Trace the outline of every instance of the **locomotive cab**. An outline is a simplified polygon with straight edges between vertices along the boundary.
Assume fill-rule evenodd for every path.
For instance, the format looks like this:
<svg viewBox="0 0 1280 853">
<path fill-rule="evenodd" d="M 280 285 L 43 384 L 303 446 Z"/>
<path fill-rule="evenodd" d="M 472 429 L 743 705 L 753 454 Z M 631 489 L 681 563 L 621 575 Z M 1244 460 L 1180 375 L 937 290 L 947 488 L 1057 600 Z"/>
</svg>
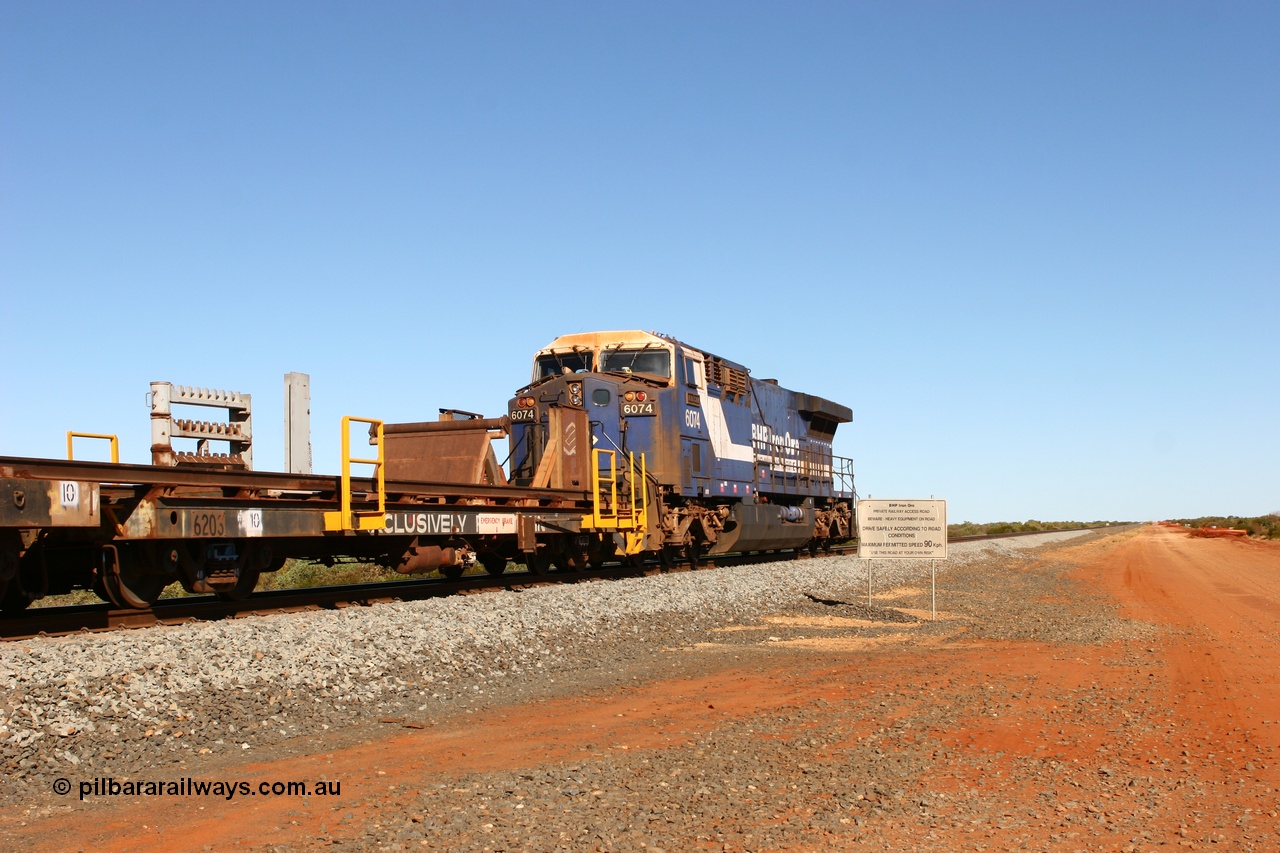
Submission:
<svg viewBox="0 0 1280 853">
<path fill-rule="evenodd" d="M 645 453 L 650 472 L 661 462 L 653 456 L 659 423 L 664 417 L 664 395 L 674 387 L 673 367 L 675 343 L 642 331 L 574 334 L 560 337 L 535 355 L 532 381 L 509 402 L 508 413 L 511 423 L 511 481 L 523 485 L 539 484 L 539 467 L 546 471 L 564 460 L 547 460 L 549 448 L 561 456 L 597 449 L 611 450 L 623 455 Z M 573 429 L 574 436 L 564 436 L 567 421 L 580 420 L 566 410 L 581 411 L 586 422 Z M 578 434 L 584 435 L 585 446 L 576 441 Z"/>
</svg>

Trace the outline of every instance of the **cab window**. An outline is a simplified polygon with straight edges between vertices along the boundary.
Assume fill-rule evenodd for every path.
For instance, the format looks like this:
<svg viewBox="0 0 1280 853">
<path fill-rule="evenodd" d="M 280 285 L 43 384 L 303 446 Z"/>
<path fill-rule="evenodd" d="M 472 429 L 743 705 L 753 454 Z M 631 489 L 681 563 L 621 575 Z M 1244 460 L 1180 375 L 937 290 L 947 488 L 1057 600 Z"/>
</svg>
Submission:
<svg viewBox="0 0 1280 853">
<path fill-rule="evenodd" d="M 568 373 L 588 372 L 592 370 L 593 358 L 592 352 L 585 352 L 554 353 L 538 357 L 536 361 L 536 376 L 537 380 Z"/>
<path fill-rule="evenodd" d="M 682 359 L 683 365 L 684 381 L 688 387 L 695 390 L 700 388 L 699 363 L 693 358 L 685 357 Z"/>
<path fill-rule="evenodd" d="M 639 373 L 670 380 L 672 374 L 669 352 L 661 349 L 638 350 L 611 350 L 603 353 L 601 361 L 601 371 L 608 372 Z"/>
</svg>

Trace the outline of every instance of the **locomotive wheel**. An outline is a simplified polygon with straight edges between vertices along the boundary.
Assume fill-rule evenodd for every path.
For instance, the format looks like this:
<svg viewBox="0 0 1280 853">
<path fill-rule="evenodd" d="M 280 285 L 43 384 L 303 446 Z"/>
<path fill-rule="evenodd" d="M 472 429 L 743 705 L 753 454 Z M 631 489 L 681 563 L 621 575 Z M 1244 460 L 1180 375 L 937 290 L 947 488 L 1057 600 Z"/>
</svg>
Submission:
<svg viewBox="0 0 1280 853">
<path fill-rule="evenodd" d="M 121 608 L 146 609 L 156 601 L 167 584 L 168 579 L 162 575 L 147 573 L 136 556 L 126 551 L 117 556 L 118 566 L 116 570 L 112 568 L 110 550 L 103 549 L 103 565 L 97 574 L 109 601 Z"/>
<path fill-rule="evenodd" d="M 255 589 L 260 577 L 260 570 L 256 568 L 250 568 L 246 566 L 241 572 L 236 584 L 233 588 L 215 593 L 220 600 L 227 601 L 242 601 L 248 598 Z"/>
<path fill-rule="evenodd" d="M 479 554 L 479 559 L 484 568 L 489 575 L 494 576 L 502 575 L 505 571 L 508 561 L 506 557 L 502 555 L 490 553 Z"/>
<path fill-rule="evenodd" d="M 457 580 L 463 577 L 465 567 L 461 565 L 444 565 L 439 567 L 439 572 L 446 578 L 450 580 Z"/>
</svg>

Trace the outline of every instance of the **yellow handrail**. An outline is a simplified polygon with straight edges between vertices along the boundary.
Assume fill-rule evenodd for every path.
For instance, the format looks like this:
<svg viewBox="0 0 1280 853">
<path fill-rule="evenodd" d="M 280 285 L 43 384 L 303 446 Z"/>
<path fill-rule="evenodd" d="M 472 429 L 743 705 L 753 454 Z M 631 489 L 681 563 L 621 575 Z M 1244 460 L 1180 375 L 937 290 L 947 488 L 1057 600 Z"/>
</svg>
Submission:
<svg viewBox="0 0 1280 853">
<path fill-rule="evenodd" d="M 633 516 L 632 530 L 624 534 L 624 554 L 629 556 L 641 553 L 644 549 L 644 544 L 648 529 L 647 476 L 645 455 L 641 453 L 639 477 L 636 476 L 634 455 L 630 455 L 630 474 L 631 508 Z M 641 492 L 640 497 L 639 512 L 636 511 L 636 485 L 638 481 Z"/>
<path fill-rule="evenodd" d="M 85 438 L 107 440 L 110 442 L 111 452 L 111 462 L 115 464 L 119 464 L 119 445 L 117 435 L 88 433 L 83 432 L 67 431 L 67 455 L 68 460 L 74 460 L 73 449 L 73 438 Z"/>
<path fill-rule="evenodd" d="M 383 421 L 344 415 L 342 419 L 342 435 L 341 446 L 342 458 L 340 504 L 340 511 L 325 513 L 325 531 L 373 530 L 383 529 L 386 523 L 385 480 L 385 459 L 383 433 Z M 377 500 L 377 510 L 352 510 L 351 468 L 352 464 L 374 465 L 375 469 Z M 376 442 L 378 454 L 376 459 L 357 458 L 351 456 L 350 439 L 350 426 L 352 422 L 368 424 L 376 428 Z"/>
<path fill-rule="evenodd" d="M 618 477 L 617 452 L 608 449 L 592 448 L 592 510 L 590 515 L 583 516 L 581 524 L 584 530 L 616 530 L 625 533 L 624 553 L 628 555 L 638 554 L 642 549 L 648 524 L 646 481 L 647 473 L 644 454 L 640 456 L 638 472 L 634 454 L 628 454 L 627 476 L 628 480 L 629 500 L 627 512 L 622 512 L 618 502 Z M 608 498 L 607 506 L 602 506 L 602 497 L 605 481 L 602 475 L 601 456 L 608 456 L 607 477 Z M 637 484 L 640 491 L 637 504 Z"/>
<path fill-rule="evenodd" d="M 593 497 L 591 523 L 592 527 L 615 527 L 618 520 L 616 459 L 616 451 L 604 449 L 592 449 L 592 493 Z M 602 456 L 608 456 L 608 461 L 610 498 L 607 509 L 601 507 L 601 470 L 600 461 Z"/>
</svg>

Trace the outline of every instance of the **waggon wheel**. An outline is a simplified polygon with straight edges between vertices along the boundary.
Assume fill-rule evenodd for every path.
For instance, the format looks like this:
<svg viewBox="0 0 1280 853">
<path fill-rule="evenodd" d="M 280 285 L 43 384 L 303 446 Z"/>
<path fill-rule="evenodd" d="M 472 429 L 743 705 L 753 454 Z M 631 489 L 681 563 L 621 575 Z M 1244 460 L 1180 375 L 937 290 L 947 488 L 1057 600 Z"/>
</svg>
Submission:
<svg viewBox="0 0 1280 853">
<path fill-rule="evenodd" d="M 479 555 L 479 560 L 487 573 L 492 576 L 497 576 L 502 575 L 505 571 L 508 561 L 506 557 L 502 555 L 490 553 L 484 553 Z"/>
<path fill-rule="evenodd" d="M 0 560 L 6 561 L 2 573 L 10 575 L 7 583 L 0 581 L 0 610 L 6 613 L 16 613 L 25 610 L 33 601 L 43 597 L 47 589 L 47 579 L 43 563 L 37 554 L 28 553 L 22 557 L 18 556 L 16 549 L 11 551 L 7 549 L 0 553 Z"/>
<path fill-rule="evenodd" d="M 691 543 L 684 548 L 684 557 L 692 570 L 698 568 L 702 551 L 701 545 L 697 543 Z"/>
<path fill-rule="evenodd" d="M 551 557 L 541 552 L 535 552 L 526 556 L 526 566 L 529 573 L 536 575 L 543 575 L 547 573 L 551 566 L 552 562 Z"/>
<path fill-rule="evenodd" d="M 93 576 L 92 591 L 103 601 L 114 605 L 114 603 L 107 593 L 100 571 L 95 571 Z"/>
<path fill-rule="evenodd" d="M 622 559 L 625 564 L 625 559 L 617 551 L 617 544 L 610 538 L 603 540 L 594 540 L 587 549 L 587 564 L 594 569 L 599 569 L 612 560 Z"/>
<path fill-rule="evenodd" d="M 16 578 L 8 582 L 0 599 L 0 611 L 7 613 L 17 613 L 23 611 L 29 606 L 33 599 L 26 595 Z"/>
<path fill-rule="evenodd" d="M 19 558 L 16 547 L 12 552 L 8 549 L 0 548 L 0 604 L 7 598 L 7 593 L 10 582 L 17 575 Z"/>
<path fill-rule="evenodd" d="M 555 562 L 558 570 L 566 572 L 576 572 L 585 570 L 590 564 L 587 553 L 580 549 L 570 549 L 558 557 Z"/>
<path fill-rule="evenodd" d="M 146 609 L 156 601 L 169 581 L 166 576 L 147 572 L 136 555 L 126 551 L 113 555 L 114 548 L 104 548 L 101 567 L 97 573 L 109 601 L 121 608 Z"/>
</svg>

